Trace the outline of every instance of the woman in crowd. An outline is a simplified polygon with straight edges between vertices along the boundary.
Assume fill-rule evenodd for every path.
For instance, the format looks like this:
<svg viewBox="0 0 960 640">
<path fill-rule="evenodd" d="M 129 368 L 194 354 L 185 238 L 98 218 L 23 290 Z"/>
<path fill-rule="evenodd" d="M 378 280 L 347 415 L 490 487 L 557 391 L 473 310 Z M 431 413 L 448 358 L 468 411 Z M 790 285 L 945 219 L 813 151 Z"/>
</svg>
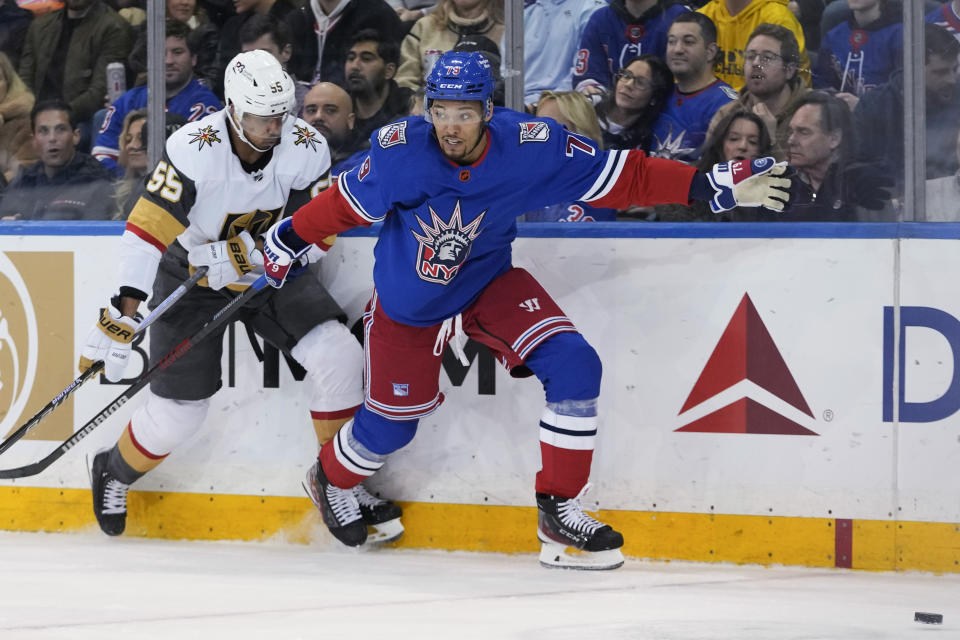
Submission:
<svg viewBox="0 0 960 640">
<path fill-rule="evenodd" d="M 614 85 L 596 106 L 596 112 L 603 135 L 604 147 L 611 149 L 642 149 L 649 152 L 652 135 L 652 128 L 671 93 L 673 86 L 673 76 L 666 64 L 659 56 L 647 54 L 630 59 L 615 76 Z"/>
<path fill-rule="evenodd" d="M 705 143 L 702 154 L 697 162 L 697 168 L 710 167 L 717 163 L 761 157 L 772 155 L 773 143 L 769 132 L 762 119 L 751 111 L 739 110 L 729 114 L 719 122 L 712 135 Z M 720 215 L 713 214 L 706 202 L 697 201 L 689 207 L 680 205 L 664 205 L 655 207 L 657 220 L 670 222 L 691 221 L 754 221 L 773 220 L 781 214 L 757 208 L 745 208 L 739 207 Z"/>
<path fill-rule="evenodd" d="M 504 0 L 441 0 L 430 14 L 418 19 L 401 43 L 401 63 L 395 78 L 399 86 L 417 90 L 421 88 L 435 61 L 441 53 L 454 49 L 459 40 L 473 36 L 483 36 L 495 43 L 500 43 L 504 32 Z"/>
<path fill-rule="evenodd" d="M 124 120 L 122 132 L 120 138 L 120 147 L 118 157 L 118 165 L 124 169 L 124 176 L 116 183 L 114 195 L 113 219 L 125 220 L 140 194 L 140 188 L 143 183 L 143 179 L 147 172 L 147 161 L 145 135 L 147 109 L 138 109 L 128 113 Z"/>
<path fill-rule="evenodd" d="M 34 96 L 16 72 L 5 54 L 0 53 L 0 171 L 8 182 L 12 179 L 21 165 L 30 165 L 38 159 L 33 148 L 31 137 L 30 114 L 35 102 Z"/>
</svg>

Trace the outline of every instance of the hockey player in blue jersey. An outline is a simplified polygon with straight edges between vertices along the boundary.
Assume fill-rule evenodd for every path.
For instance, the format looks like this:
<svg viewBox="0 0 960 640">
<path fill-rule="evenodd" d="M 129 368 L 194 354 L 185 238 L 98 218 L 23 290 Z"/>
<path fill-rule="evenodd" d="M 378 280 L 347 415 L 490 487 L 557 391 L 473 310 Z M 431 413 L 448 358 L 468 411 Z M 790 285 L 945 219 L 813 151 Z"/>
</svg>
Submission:
<svg viewBox="0 0 960 640">
<path fill-rule="evenodd" d="M 306 480 L 320 500 L 324 522 L 341 543 L 361 545 L 367 533 L 350 489 L 382 468 L 387 456 L 413 439 L 419 419 L 433 413 L 443 401 L 438 382 L 443 350 L 449 341 L 460 356 L 465 335 L 488 346 L 515 377 L 536 374 L 545 388 L 546 404 L 540 420 L 541 469 L 536 475 L 536 502 L 539 509 L 538 537 L 543 544 L 540 559 L 544 566 L 611 569 L 622 565 L 622 534 L 585 513 L 579 499 L 587 488 L 596 433 L 601 364 L 596 352 L 532 275 L 511 265 L 511 244 L 517 232 L 515 219 L 524 212 L 562 201 L 585 201 L 603 208 L 708 199 L 714 211 L 761 204 L 782 211 L 791 181 L 771 158 L 719 165 L 707 174 L 673 161 L 646 157 L 642 151 L 600 151 L 591 140 L 570 132 L 551 121 L 492 106 L 493 79 L 488 61 L 480 53 L 448 52 L 441 56 L 426 82 L 425 118 L 409 117 L 373 133 L 370 152 L 361 165 L 343 174 L 337 184 L 314 198 L 285 223 L 272 226 L 264 239 L 265 273 L 272 286 L 281 286 L 294 259 L 323 237 L 354 226 L 384 221 L 375 250 L 374 293 L 364 314 L 366 399 L 354 416 L 321 451 Z"/>
</svg>

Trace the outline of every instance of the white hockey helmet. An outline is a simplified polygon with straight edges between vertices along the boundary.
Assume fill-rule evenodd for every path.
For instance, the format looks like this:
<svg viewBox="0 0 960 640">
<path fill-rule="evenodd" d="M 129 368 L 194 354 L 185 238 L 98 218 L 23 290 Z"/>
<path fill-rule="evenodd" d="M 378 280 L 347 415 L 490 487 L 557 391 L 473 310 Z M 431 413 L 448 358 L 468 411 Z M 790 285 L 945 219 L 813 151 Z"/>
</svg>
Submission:
<svg viewBox="0 0 960 640">
<path fill-rule="evenodd" d="M 259 116 L 276 116 L 291 114 L 296 105 L 295 86 L 293 81 L 273 55 L 263 50 L 254 50 L 237 54 L 230 62 L 226 70 L 224 80 L 224 95 L 227 106 L 233 105 L 234 118 L 230 118 L 235 129 L 244 141 L 250 144 L 244 135 L 241 124 L 243 115 L 247 113 Z"/>
</svg>

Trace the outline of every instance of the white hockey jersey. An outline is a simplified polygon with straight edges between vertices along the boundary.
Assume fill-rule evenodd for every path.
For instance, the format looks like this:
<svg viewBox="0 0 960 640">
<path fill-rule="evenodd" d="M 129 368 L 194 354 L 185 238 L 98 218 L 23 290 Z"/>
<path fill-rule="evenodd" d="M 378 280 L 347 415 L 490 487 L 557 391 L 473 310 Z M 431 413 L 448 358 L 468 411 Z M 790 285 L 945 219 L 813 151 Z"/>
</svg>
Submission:
<svg viewBox="0 0 960 640">
<path fill-rule="evenodd" d="M 222 110 L 178 129 L 167 141 L 164 155 L 146 181 L 144 192 L 131 212 L 123 236 L 123 257 L 121 263 L 121 284 L 149 294 L 162 253 L 176 240 L 188 251 L 196 246 L 233 237 L 245 229 L 255 238 L 266 231 L 275 221 L 294 211 L 317 192 L 330 167 L 330 153 L 325 139 L 312 127 L 298 118 L 288 118 L 280 142 L 253 165 L 244 166 L 232 149 L 226 111 Z M 249 285 L 257 276 L 251 272 L 236 284 Z"/>
</svg>

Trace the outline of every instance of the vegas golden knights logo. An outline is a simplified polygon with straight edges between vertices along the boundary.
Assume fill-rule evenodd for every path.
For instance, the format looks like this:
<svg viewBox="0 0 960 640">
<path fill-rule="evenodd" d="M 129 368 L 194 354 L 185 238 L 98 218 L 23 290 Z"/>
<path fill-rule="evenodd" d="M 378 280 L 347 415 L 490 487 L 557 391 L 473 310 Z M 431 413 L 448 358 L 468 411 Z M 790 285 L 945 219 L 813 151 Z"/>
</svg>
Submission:
<svg viewBox="0 0 960 640">
<path fill-rule="evenodd" d="M 0 252 L 0 435 L 7 436 L 34 415 L 76 377 L 74 343 L 74 281 L 72 252 Z M 69 398 L 25 437 L 29 439 L 60 440 L 69 437 L 73 429 L 73 400 Z"/>
</svg>

